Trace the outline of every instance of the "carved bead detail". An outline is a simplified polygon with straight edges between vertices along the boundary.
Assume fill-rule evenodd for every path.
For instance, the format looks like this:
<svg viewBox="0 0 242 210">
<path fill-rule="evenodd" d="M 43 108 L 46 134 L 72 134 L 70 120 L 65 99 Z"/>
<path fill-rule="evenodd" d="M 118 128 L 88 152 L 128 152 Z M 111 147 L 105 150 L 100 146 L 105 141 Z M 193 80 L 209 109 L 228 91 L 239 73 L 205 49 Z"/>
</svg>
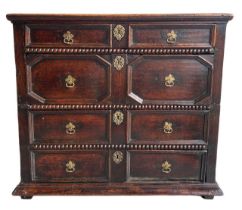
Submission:
<svg viewBox="0 0 242 210">
<path fill-rule="evenodd" d="M 215 51 L 214 48 L 175 48 L 171 49 L 167 48 L 157 49 L 121 49 L 113 48 L 115 49 L 107 48 L 40 48 L 42 47 L 35 48 L 31 47 L 27 47 L 26 49 L 25 47 L 25 53 L 51 53 L 55 54 L 66 53 L 74 54 L 72 53 L 85 54 L 97 54 L 95 53 L 102 54 L 116 53 L 137 54 L 214 54 Z"/>
<path fill-rule="evenodd" d="M 40 105 L 34 104 L 32 105 L 27 105 L 27 107 L 23 107 L 21 108 L 26 108 L 30 110 L 80 110 L 111 110 L 115 109 L 128 110 L 210 110 L 211 108 L 210 106 L 200 105 L 125 105 L 121 104 L 111 105 L 102 105 L 90 104 L 84 105 L 86 104 L 70 105 L 55 105 Z"/>
<path fill-rule="evenodd" d="M 135 150 L 205 150 L 207 149 L 207 145 L 203 144 L 194 144 L 190 145 L 182 144 L 145 144 L 147 145 L 142 144 L 136 145 L 138 144 L 32 144 L 31 147 L 34 150 L 94 150 L 121 149 L 125 149 L 130 150 L 128 149 Z"/>
</svg>

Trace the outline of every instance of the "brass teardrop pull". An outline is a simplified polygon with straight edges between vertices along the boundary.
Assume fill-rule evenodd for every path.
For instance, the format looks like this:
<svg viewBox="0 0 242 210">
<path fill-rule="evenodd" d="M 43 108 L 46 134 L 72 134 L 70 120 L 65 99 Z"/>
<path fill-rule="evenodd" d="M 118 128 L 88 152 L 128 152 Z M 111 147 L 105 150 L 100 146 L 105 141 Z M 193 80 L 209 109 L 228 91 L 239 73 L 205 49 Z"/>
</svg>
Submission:
<svg viewBox="0 0 242 210">
<path fill-rule="evenodd" d="M 162 165 L 162 172 L 167 174 L 171 172 L 171 168 L 172 166 L 167 160 L 163 162 Z"/>
<path fill-rule="evenodd" d="M 69 45 L 73 44 L 74 40 L 74 36 L 70 31 L 66 31 L 63 35 L 63 41 L 64 43 Z"/>
<path fill-rule="evenodd" d="M 73 173 L 75 170 L 75 163 L 73 161 L 69 160 L 66 164 L 66 172 L 69 173 Z"/>
<path fill-rule="evenodd" d="M 176 43 L 177 34 L 176 34 L 174 30 L 171 30 L 171 32 L 167 33 L 167 43 L 172 44 Z"/>
</svg>

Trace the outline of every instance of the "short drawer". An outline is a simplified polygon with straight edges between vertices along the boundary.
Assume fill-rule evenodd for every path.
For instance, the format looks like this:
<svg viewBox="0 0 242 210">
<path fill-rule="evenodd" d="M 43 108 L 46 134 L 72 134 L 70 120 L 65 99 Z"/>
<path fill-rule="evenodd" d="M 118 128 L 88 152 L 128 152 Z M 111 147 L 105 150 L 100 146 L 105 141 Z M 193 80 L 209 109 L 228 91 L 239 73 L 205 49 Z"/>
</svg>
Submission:
<svg viewBox="0 0 242 210">
<path fill-rule="evenodd" d="M 28 94 L 31 98 L 43 103 L 88 103 L 88 104 L 101 102 L 109 99 L 111 93 L 110 89 L 111 75 L 111 65 L 100 57 L 93 55 L 79 55 L 75 56 L 61 55 L 40 55 L 29 63 L 27 67 L 27 84 Z"/>
<path fill-rule="evenodd" d="M 170 144 L 175 143 L 187 143 L 192 144 L 201 143 L 205 143 L 206 139 L 206 134 L 208 118 L 208 113 L 200 112 L 184 112 L 150 111 L 136 111 L 128 111 L 128 125 L 130 125 L 128 131 L 128 143 L 145 144 L 155 144 L 166 143 Z"/>
<path fill-rule="evenodd" d="M 130 151 L 128 155 L 128 171 L 127 178 L 129 182 L 136 181 L 181 181 L 203 181 L 203 159 L 204 153 L 194 153 L 190 152 L 183 153 L 159 152 L 153 151 L 155 152 L 147 151 Z"/>
<path fill-rule="evenodd" d="M 98 111 L 65 111 L 61 112 L 56 111 L 36 112 L 38 111 L 29 112 L 29 126 L 32 132 L 30 136 L 31 142 L 36 143 L 73 143 L 86 144 L 90 143 L 99 144 L 108 144 L 110 141 L 110 115 L 109 111 Z"/>
<path fill-rule="evenodd" d="M 32 152 L 31 157 L 32 181 L 65 182 L 107 182 L 109 178 L 108 159 L 108 151 L 83 151 L 80 153 L 68 152 L 58 152 L 54 153 L 44 152 Z"/>
<path fill-rule="evenodd" d="M 25 30 L 26 37 L 25 41 L 27 46 L 34 47 L 89 47 L 111 47 L 111 25 L 107 24 L 81 24 L 75 25 L 65 24 L 59 25 L 61 24 L 51 24 L 47 25 L 37 24 L 29 24 L 31 25 L 26 25 Z"/>
<path fill-rule="evenodd" d="M 194 104 L 210 97 L 211 82 L 213 65 L 211 61 L 214 57 L 190 56 L 164 56 L 152 55 L 154 56 L 142 55 L 128 65 L 128 82 L 127 86 L 128 92 L 128 98 L 136 101 L 142 104 L 146 103 L 159 104 L 167 103 L 174 104 Z"/>
<path fill-rule="evenodd" d="M 130 27 L 130 34 L 129 47 L 135 47 L 144 48 L 149 47 L 147 48 L 153 47 L 157 48 L 162 47 L 210 47 L 214 46 L 215 38 L 215 25 L 206 25 L 172 24 L 167 25 L 165 24 L 131 24 Z"/>
</svg>

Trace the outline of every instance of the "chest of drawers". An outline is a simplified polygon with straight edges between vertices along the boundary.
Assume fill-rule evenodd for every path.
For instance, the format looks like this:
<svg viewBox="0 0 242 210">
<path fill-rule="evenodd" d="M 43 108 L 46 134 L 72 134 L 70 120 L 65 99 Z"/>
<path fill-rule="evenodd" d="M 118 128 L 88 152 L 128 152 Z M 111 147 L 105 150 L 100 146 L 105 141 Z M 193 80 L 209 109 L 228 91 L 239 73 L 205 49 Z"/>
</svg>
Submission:
<svg viewBox="0 0 242 210">
<path fill-rule="evenodd" d="M 21 162 L 21 181 L 12 194 L 26 198 L 30 198 L 35 195 L 87 195 L 102 194 L 106 195 L 129 194 L 138 194 L 200 195 L 207 199 L 222 193 L 215 180 L 215 172 L 219 114 L 222 70 L 226 24 L 233 16 L 228 14 L 174 15 L 40 15 L 10 14 L 6 17 L 13 22 L 17 76 L 19 135 Z"/>
</svg>

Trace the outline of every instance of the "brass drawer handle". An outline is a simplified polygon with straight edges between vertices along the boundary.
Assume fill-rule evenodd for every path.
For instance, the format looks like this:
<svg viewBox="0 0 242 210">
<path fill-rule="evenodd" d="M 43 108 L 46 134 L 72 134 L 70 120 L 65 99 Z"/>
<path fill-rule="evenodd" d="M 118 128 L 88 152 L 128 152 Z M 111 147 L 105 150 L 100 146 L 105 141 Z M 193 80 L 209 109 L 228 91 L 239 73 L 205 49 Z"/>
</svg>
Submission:
<svg viewBox="0 0 242 210">
<path fill-rule="evenodd" d="M 113 64 L 116 69 L 116 70 L 120 71 L 124 66 L 125 61 L 123 57 L 121 56 L 116 56 L 114 60 Z"/>
<path fill-rule="evenodd" d="M 120 111 L 116 111 L 113 115 L 113 122 L 117 125 L 119 125 L 123 122 L 124 118 L 124 114 Z"/>
<path fill-rule="evenodd" d="M 175 84 L 175 77 L 171 74 L 169 74 L 169 75 L 165 77 L 165 86 L 168 87 L 173 87 Z"/>
<path fill-rule="evenodd" d="M 171 172 L 171 166 L 172 166 L 167 160 L 163 162 L 162 165 L 162 172 L 167 174 Z"/>
<path fill-rule="evenodd" d="M 164 124 L 163 129 L 164 133 L 169 134 L 171 134 L 173 132 L 172 123 L 171 122 L 167 122 L 167 120 Z"/>
<path fill-rule="evenodd" d="M 74 40 L 74 38 L 73 40 L 74 36 L 70 31 L 66 31 L 63 35 L 63 39 L 64 37 L 63 41 L 64 43 L 69 45 L 73 44 Z"/>
<path fill-rule="evenodd" d="M 113 31 L 113 34 L 115 38 L 119 41 L 124 37 L 125 33 L 125 28 L 121 25 L 116 25 Z"/>
<path fill-rule="evenodd" d="M 171 30 L 171 32 L 167 33 L 167 43 L 172 44 L 176 43 L 177 34 L 176 34 L 174 30 Z"/>
<path fill-rule="evenodd" d="M 66 133 L 70 135 L 75 134 L 76 130 L 75 131 L 76 126 L 72 123 L 70 121 L 67 125 L 66 123 Z"/>
<path fill-rule="evenodd" d="M 66 87 L 69 88 L 73 88 L 75 86 L 75 82 L 76 80 L 73 76 L 69 75 L 65 78 Z"/>
<path fill-rule="evenodd" d="M 123 153 L 121 151 L 117 151 L 115 152 L 114 152 L 112 157 L 114 162 L 117 164 L 121 163 L 123 159 Z"/>
<path fill-rule="evenodd" d="M 73 161 L 69 160 L 66 164 L 66 172 L 69 173 L 73 173 L 75 170 L 75 163 Z"/>
</svg>

